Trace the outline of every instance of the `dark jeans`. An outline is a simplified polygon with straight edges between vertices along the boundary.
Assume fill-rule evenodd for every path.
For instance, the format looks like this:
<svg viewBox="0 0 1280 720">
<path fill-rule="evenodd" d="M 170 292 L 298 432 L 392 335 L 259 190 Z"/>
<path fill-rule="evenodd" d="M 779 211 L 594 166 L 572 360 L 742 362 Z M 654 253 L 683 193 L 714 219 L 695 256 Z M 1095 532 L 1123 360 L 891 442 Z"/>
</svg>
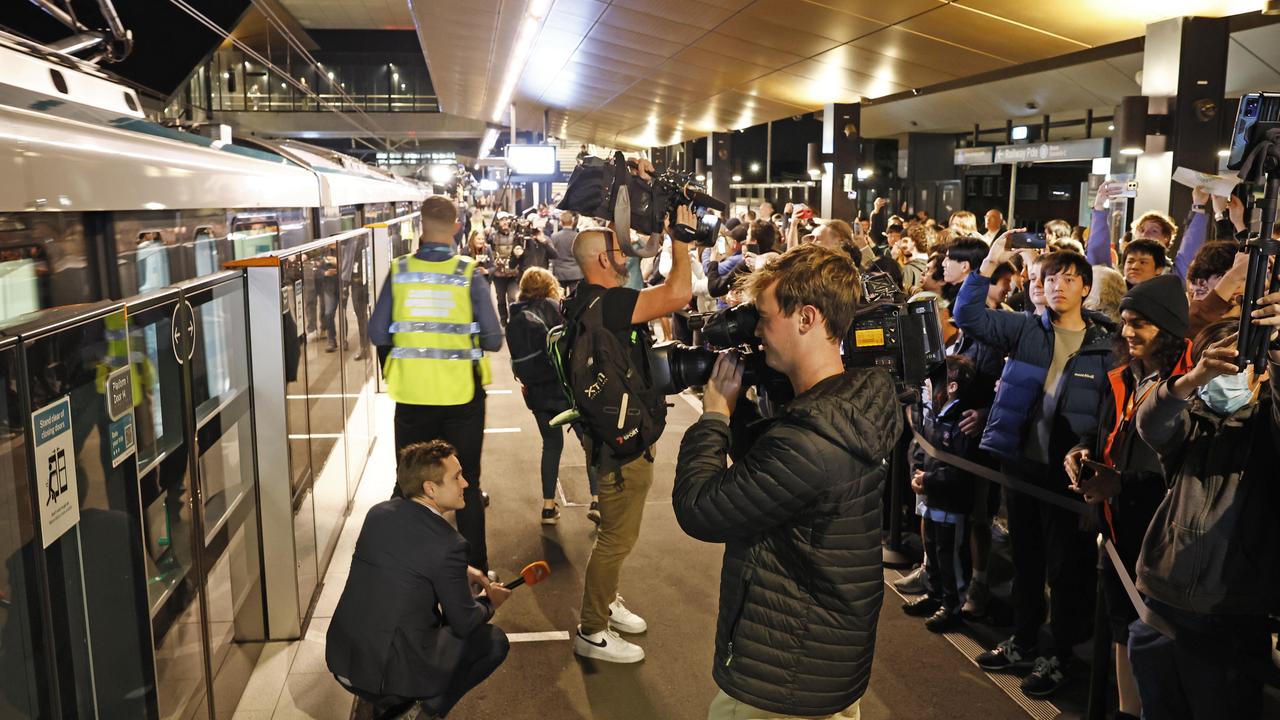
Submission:
<svg viewBox="0 0 1280 720">
<path fill-rule="evenodd" d="M 1129 628 L 1128 652 L 1141 700 L 1144 720 L 1213 720 L 1219 718 L 1250 720 L 1261 717 L 1263 694 L 1262 682 L 1240 671 L 1241 662 L 1263 666 L 1270 663 L 1270 636 L 1266 616 L 1222 616 L 1191 613 L 1148 600 L 1151 609 L 1174 626 L 1181 640 L 1172 640 L 1138 619 Z M 1194 648 L 1182 638 L 1195 636 Z"/>
<path fill-rule="evenodd" d="M 443 716 L 449 712 L 465 694 L 485 680 L 504 662 L 509 650 L 509 641 L 503 630 L 486 623 L 466 638 L 466 645 L 445 694 L 434 698 L 422 698 L 423 702 L 432 713 Z M 338 677 L 339 684 L 349 691 L 372 704 L 375 720 L 398 717 L 418 699 L 379 695 L 354 688 Z"/>
<path fill-rule="evenodd" d="M 550 427 L 550 421 L 559 413 L 545 410 L 532 410 L 542 439 L 541 470 L 542 495 L 544 500 L 552 500 L 555 496 L 555 489 L 559 473 L 559 465 L 564 445 L 564 427 Z M 588 457 L 587 472 L 590 492 L 593 497 L 598 494 L 598 473 L 591 465 Z M 570 426 L 581 443 L 582 436 L 579 424 L 574 424 Z"/>
<path fill-rule="evenodd" d="M 505 327 L 508 321 L 508 308 L 510 304 L 516 301 L 519 289 L 519 277 L 507 277 L 491 276 L 495 291 L 497 308 L 501 324 Z"/>
<path fill-rule="evenodd" d="M 968 544 L 968 522 L 963 516 L 957 524 L 939 522 L 926 517 L 924 521 L 925 541 L 929 583 L 929 595 L 949 609 L 958 609 L 961 603 L 960 589 L 966 583 L 971 571 L 971 555 Z"/>
<path fill-rule="evenodd" d="M 487 572 L 488 566 L 485 527 L 485 513 L 481 491 L 481 457 L 485 419 L 485 394 L 482 387 L 477 384 L 475 396 L 468 404 L 453 406 L 431 406 L 397 403 L 394 420 L 396 452 L 413 443 L 439 439 L 449 442 L 457 451 L 464 477 L 469 485 L 464 491 L 465 507 L 456 513 L 458 531 L 468 542 L 468 564 Z M 392 498 L 401 495 L 398 485 L 393 489 Z"/>
<path fill-rule="evenodd" d="M 1096 586 L 1096 534 L 1081 530 L 1081 516 L 1071 511 L 1047 504 L 1015 491 L 1008 491 L 1007 498 L 1010 542 L 1014 572 L 1013 591 L 1015 629 L 1014 638 L 1019 647 L 1030 650 L 1037 648 L 1039 632 L 1046 613 L 1045 584 L 1049 587 L 1049 624 L 1053 639 L 1052 654 L 1064 661 L 1070 657 L 1072 646 L 1090 637 Z M 1063 469 L 1038 464 L 1026 463 L 1017 468 L 1006 467 L 1006 472 L 1024 481 L 1050 487 L 1066 484 Z"/>
<path fill-rule="evenodd" d="M 1136 564 L 1148 526 L 1165 494 L 1163 479 L 1158 476 L 1133 482 L 1126 481 L 1122 491 L 1112 502 L 1112 525 L 1115 531 L 1114 544 L 1130 578 L 1134 578 Z M 1105 549 L 1101 549 L 1103 566 L 1103 587 L 1113 642 L 1123 645 L 1127 643 L 1130 623 L 1138 619 L 1138 615 Z M 1105 524 L 1105 517 L 1100 521 Z"/>
</svg>

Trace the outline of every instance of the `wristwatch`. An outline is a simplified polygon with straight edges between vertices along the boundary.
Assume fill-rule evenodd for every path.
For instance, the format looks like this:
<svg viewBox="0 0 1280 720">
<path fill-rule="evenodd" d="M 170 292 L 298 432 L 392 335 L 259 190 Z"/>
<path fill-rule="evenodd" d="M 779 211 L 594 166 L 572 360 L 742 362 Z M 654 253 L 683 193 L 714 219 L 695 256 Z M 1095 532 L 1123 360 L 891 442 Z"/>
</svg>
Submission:
<svg viewBox="0 0 1280 720">
<path fill-rule="evenodd" d="M 1191 204 L 1191 212 L 1198 212 L 1203 213 L 1206 209 L 1206 204 Z"/>
</svg>

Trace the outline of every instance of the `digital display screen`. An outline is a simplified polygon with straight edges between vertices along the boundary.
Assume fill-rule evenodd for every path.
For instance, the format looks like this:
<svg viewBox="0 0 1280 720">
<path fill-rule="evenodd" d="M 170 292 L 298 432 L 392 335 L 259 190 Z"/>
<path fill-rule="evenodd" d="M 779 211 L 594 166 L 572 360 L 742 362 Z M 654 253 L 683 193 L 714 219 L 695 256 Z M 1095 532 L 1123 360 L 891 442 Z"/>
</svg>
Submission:
<svg viewBox="0 0 1280 720">
<path fill-rule="evenodd" d="M 556 149 L 554 145 L 535 144 L 531 145 L 507 145 L 506 150 L 506 155 L 508 170 L 511 175 L 552 175 L 557 172 Z"/>
</svg>

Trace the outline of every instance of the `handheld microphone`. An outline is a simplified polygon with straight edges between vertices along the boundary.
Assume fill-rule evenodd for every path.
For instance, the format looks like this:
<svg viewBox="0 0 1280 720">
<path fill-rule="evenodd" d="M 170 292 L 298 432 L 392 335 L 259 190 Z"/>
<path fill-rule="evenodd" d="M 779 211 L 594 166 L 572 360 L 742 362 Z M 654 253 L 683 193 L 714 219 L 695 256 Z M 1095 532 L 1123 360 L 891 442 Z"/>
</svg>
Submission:
<svg viewBox="0 0 1280 720">
<path fill-rule="evenodd" d="M 551 573 L 549 565 L 544 561 L 536 561 L 527 565 L 521 570 L 520 575 L 510 583 L 503 586 L 509 590 L 514 589 L 525 584 L 534 585 L 548 577 Z"/>
</svg>

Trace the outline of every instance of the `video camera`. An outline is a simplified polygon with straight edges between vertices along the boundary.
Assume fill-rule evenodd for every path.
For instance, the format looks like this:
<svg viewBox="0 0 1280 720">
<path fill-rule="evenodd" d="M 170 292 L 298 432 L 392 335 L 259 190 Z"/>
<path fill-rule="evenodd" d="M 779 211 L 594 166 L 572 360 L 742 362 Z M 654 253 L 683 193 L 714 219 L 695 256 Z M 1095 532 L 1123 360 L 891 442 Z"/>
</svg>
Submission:
<svg viewBox="0 0 1280 720">
<path fill-rule="evenodd" d="M 890 372 L 900 393 L 905 394 L 916 391 L 931 372 L 945 361 L 945 348 L 935 301 L 931 299 L 908 302 L 893 302 L 900 293 L 890 279 L 887 287 L 877 273 L 869 273 L 863 277 L 864 296 L 872 303 L 858 312 L 842 344 L 842 355 L 845 368 L 882 367 Z M 656 388 L 665 394 L 675 394 L 688 387 L 703 385 L 709 380 L 719 351 L 732 349 L 739 352 L 745 363 L 743 387 L 755 386 L 761 399 L 761 414 L 770 417 L 769 406 L 784 403 L 793 397 L 790 380 L 766 364 L 764 351 L 754 331 L 760 316 L 753 304 L 735 306 L 708 316 L 689 316 L 694 330 L 700 320 L 706 348 L 692 347 L 674 342 L 660 343 L 649 350 L 650 375 Z"/>
<path fill-rule="evenodd" d="M 1268 265 L 1280 252 L 1280 242 L 1272 238 L 1272 231 L 1277 215 L 1277 203 L 1280 198 L 1280 94 L 1256 92 L 1244 95 L 1241 99 L 1234 128 L 1227 167 L 1238 172 L 1247 189 L 1245 195 L 1249 221 L 1249 237 L 1244 249 L 1250 254 L 1242 307 L 1251 309 L 1263 295 L 1280 290 L 1280 262 L 1274 264 L 1268 279 Z M 1264 371 L 1270 328 L 1255 326 L 1248 312 L 1242 312 L 1239 320 L 1237 367 L 1242 371 L 1252 364 L 1259 374 Z M 1265 189 L 1261 207 L 1254 201 L 1251 185 L 1263 185 Z"/>
<path fill-rule="evenodd" d="M 515 242 L 520 243 L 530 240 L 537 236 L 539 229 L 535 224 L 535 220 L 530 218 L 519 218 L 513 222 L 512 228 L 512 232 Z"/>
<path fill-rule="evenodd" d="M 634 257 L 653 257 L 659 252 L 666 216 L 673 215 L 679 206 L 688 205 L 699 220 L 695 227 L 673 226 L 679 240 L 711 247 L 719 236 L 720 218 L 709 214 L 707 210 L 725 211 L 727 206 L 706 193 L 706 188 L 698 183 L 691 174 L 668 168 L 657 169 L 648 183 L 638 175 L 639 167 L 635 161 L 627 161 L 620 151 L 610 160 L 588 156 L 576 167 L 557 207 L 591 217 L 613 221 L 623 252 Z M 634 249 L 628 241 L 632 229 L 650 238 L 650 242 L 641 250 Z"/>
</svg>

